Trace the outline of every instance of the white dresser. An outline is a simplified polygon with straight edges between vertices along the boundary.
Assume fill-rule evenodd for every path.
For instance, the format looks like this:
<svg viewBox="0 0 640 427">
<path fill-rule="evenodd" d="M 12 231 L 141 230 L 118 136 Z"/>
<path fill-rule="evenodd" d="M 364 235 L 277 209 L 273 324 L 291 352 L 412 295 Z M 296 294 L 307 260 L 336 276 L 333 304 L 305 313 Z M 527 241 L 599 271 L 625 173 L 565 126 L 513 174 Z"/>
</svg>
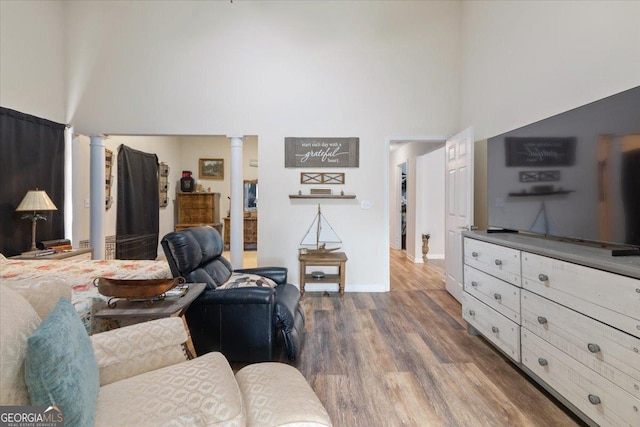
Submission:
<svg viewBox="0 0 640 427">
<path fill-rule="evenodd" d="M 511 233 L 489 234 L 485 232 L 467 232 L 464 241 L 464 279 L 463 316 L 469 325 L 469 332 L 483 336 L 590 425 L 640 427 L 640 256 L 612 257 L 605 249 Z"/>
</svg>

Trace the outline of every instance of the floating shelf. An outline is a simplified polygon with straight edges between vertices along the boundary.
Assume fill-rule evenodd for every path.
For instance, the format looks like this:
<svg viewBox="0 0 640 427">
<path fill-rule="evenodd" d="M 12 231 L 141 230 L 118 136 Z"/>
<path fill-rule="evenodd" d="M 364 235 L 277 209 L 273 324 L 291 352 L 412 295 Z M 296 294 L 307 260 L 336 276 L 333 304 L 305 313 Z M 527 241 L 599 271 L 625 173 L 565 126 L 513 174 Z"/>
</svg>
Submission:
<svg viewBox="0 0 640 427">
<path fill-rule="evenodd" d="M 353 194 L 347 195 L 348 194 L 342 195 L 319 194 L 307 195 L 300 195 L 297 194 L 293 195 L 289 195 L 289 199 L 355 199 L 357 195 Z"/>
</svg>

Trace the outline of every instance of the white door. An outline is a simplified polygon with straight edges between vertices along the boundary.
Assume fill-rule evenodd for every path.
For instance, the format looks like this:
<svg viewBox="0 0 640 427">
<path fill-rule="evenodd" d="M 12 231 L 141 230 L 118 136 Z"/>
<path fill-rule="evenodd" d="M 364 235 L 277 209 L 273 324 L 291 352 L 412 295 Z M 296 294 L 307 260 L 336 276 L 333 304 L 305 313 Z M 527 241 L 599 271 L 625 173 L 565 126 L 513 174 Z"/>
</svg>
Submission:
<svg viewBox="0 0 640 427">
<path fill-rule="evenodd" d="M 461 303 L 463 288 L 462 265 L 463 261 L 461 231 L 473 229 L 473 160 L 474 149 L 473 128 L 469 128 L 450 138 L 446 143 L 445 196 L 446 216 L 445 265 L 446 289 Z"/>
</svg>

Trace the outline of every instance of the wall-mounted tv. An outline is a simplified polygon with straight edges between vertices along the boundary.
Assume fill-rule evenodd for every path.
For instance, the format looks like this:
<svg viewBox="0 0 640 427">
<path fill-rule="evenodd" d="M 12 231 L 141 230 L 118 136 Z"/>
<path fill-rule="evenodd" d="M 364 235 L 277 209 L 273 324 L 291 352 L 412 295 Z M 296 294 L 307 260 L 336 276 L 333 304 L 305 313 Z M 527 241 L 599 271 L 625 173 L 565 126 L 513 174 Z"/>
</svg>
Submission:
<svg viewBox="0 0 640 427">
<path fill-rule="evenodd" d="M 640 86 L 497 136 L 488 140 L 488 218 L 490 227 L 589 241 L 636 246 L 640 246 Z"/>
</svg>

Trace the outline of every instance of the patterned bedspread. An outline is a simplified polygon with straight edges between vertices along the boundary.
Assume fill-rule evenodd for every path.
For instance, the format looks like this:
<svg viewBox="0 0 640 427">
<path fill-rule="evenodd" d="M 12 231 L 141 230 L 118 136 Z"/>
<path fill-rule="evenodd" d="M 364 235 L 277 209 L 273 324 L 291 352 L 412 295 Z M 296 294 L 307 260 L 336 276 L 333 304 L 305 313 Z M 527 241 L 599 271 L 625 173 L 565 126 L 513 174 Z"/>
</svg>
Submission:
<svg viewBox="0 0 640 427">
<path fill-rule="evenodd" d="M 105 305 L 108 298 L 99 294 L 92 281 L 97 277 L 109 277 L 121 279 L 155 279 L 172 277 L 168 263 L 164 261 L 133 260 L 16 260 L 6 259 L 8 260 L 0 260 L 0 284 L 10 281 L 17 281 L 45 279 L 61 277 L 72 286 L 72 302 L 89 333 L 97 332 L 109 328 L 106 324 L 94 321 L 92 313 Z"/>
</svg>

